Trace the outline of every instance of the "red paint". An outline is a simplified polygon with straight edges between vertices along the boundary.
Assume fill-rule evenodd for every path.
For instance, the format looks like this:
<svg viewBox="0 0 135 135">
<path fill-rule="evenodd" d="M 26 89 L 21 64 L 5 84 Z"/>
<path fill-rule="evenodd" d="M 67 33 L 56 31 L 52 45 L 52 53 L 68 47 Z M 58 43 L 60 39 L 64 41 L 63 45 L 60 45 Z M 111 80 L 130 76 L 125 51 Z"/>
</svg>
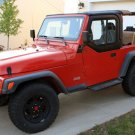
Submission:
<svg viewBox="0 0 135 135">
<path fill-rule="evenodd" d="M 65 86 L 66 87 L 70 87 L 84 83 L 88 86 L 89 86 L 109 80 L 113 79 L 118 78 L 120 70 L 124 61 L 125 57 L 127 53 L 133 50 L 135 50 L 135 45 L 125 46 L 124 45 L 121 49 L 100 53 L 96 52 L 92 49 L 87 46 L 86 45 L 82 53 L 77 53 L 77 48 L 78 50 L 79 45 L 82 45 L 82 31 L 86 31 L 88 20 L 89 19 L 87 15 L 82 15 L 74 14 L 72 15 L 66 15 L 69 16 L 84 16 L 84 21 L 80 35 L 77 41 L 66 41 L 67 45 L 67 46 L 63 45 L 65 44 L 60 41 L 62 40 L 51 40 L 49 41 L 49 45 L 47 45 L 46 40 L 42 38 L 36 39 L 35 40 L 34 44 L 34 48 L 32 47 L 26 50 L 16 50 L 21 52 L 18 53 L 20 54 L 16 54 L 16 51 L 12 51 L 0 53 L 0 74 L 3 82 L 4 78 L 5 79 L 32 73 L 42 71 L 48 70 L 54 72 L 61 80 Z M 13 75 L 8 77 L 7 72 L 7 67 L 11 66 Z M 118 55 L 114 58 L 110 57 L 110 54 L 114 52 Z M 61 15 L 57 16 L 58 17 Z M 9 55 L 11 56 L 6 56 Z M 78 78 L 80 79 L 75 79 Z"/>
</svg>

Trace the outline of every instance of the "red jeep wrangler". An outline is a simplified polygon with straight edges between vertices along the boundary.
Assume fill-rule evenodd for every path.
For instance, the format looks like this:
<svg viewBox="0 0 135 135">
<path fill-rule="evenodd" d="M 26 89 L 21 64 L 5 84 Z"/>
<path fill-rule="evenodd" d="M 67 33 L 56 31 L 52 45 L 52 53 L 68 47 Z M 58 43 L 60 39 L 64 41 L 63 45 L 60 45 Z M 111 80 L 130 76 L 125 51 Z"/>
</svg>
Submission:
<svg viewBox="0 0 135 135">
<path fill-rule="evenodd" d="M 87 89 L 88 88 L 94 91 L 96 91 L 115 85 L 122 83 L 122 86 L 125 92 L 135 97 L 135 30 L 133 26 L 135 21 L 129 22 L 126 23 L 131 25 L 126 27 L 122 19 L 135 16 L 135 12 L 123 11 L 102 11 L 100 12 L 92 12 L 72 14 L 63 14 L 47 16 L 42 25 L 36 39 L 35 36 L 35 31 L 31 29 L 31 36 L 34 40 L 34 44 L 32 46 L 25 49 L 14 50 L 0 53 L 0 58 L 1 62 L 0 67 L 0 106 L 5 105 L 9 100 L 9 115 L 13 123 L 21 130 L 28 133 L 35 133 L 46 129 L 54 122 L 59 110 L 59 105 L 58 94 L 63 93 L 67 94 L 69 93 Z"/>
</svg>

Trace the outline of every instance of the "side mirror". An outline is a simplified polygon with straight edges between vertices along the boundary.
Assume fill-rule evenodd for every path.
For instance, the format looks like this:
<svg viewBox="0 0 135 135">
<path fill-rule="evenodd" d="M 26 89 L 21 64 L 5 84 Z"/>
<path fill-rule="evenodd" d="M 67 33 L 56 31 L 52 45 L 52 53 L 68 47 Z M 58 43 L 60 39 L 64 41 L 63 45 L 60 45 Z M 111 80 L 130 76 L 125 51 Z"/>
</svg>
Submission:
<svg viewBox="0 0 135 135">
<path fill-rule="evenodd" d="M 30 30 L 30 36 L 33 40 L 34 42 L 35 36 L 35 30 Z"/>
<path fill-rule="evenodd" d="M 88 44 L 90 42 L 90 38 L 89 33 L 88 31 L 83 31 L 82 36 L 83 42 L 84 44 Z"/>
</svg>

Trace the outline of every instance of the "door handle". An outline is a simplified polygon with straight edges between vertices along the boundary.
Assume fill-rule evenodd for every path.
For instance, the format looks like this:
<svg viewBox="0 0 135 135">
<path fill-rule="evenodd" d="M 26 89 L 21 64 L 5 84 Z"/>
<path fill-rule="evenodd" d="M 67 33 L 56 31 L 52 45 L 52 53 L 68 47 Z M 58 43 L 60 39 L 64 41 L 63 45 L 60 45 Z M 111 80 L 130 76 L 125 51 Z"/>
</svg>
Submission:
<svg viewBox="0 0 135 135">
<path fill-rule="evenodd" d="M 116 53 L 111 53 L 111 57 L 116 57 Z"/>
</svg>

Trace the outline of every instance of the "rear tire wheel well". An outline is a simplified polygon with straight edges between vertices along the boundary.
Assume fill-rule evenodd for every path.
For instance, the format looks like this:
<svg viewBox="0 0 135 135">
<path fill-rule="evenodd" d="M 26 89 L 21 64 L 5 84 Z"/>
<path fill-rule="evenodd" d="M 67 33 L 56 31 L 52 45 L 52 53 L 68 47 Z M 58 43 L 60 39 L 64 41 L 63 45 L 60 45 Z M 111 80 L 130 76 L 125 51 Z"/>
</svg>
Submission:
<svg viewBox="0 0 135 135">
<path fill-rule="evenodd" d="M 127 75 L 129 70 L 131 69 L 133 64 L 135 64 L 135 57 L 133 57 L 129 64 L 128 68 L 126 72 L 125 76 L 120 77 L 124 79 Z"/>
<path fill-rule="evenodd" d="M 129 66 L 128 70 L 134 63 L 135 65 L 135 57 L 133 57 L 129 65 Z"/>
<path fill-rule="evenodd" d="M 130 63 L 128 70 L 125 77 L 123 79 L 122 86 L 124 91 L 128 94 L 132 96 L 135 96 L 135 88 L 132 86 L 134 85 L 133 81 L 135 81 L 135 78 L 133 77 L 135 73 L 135 62 L 133 59 Z"/>
</svg>

